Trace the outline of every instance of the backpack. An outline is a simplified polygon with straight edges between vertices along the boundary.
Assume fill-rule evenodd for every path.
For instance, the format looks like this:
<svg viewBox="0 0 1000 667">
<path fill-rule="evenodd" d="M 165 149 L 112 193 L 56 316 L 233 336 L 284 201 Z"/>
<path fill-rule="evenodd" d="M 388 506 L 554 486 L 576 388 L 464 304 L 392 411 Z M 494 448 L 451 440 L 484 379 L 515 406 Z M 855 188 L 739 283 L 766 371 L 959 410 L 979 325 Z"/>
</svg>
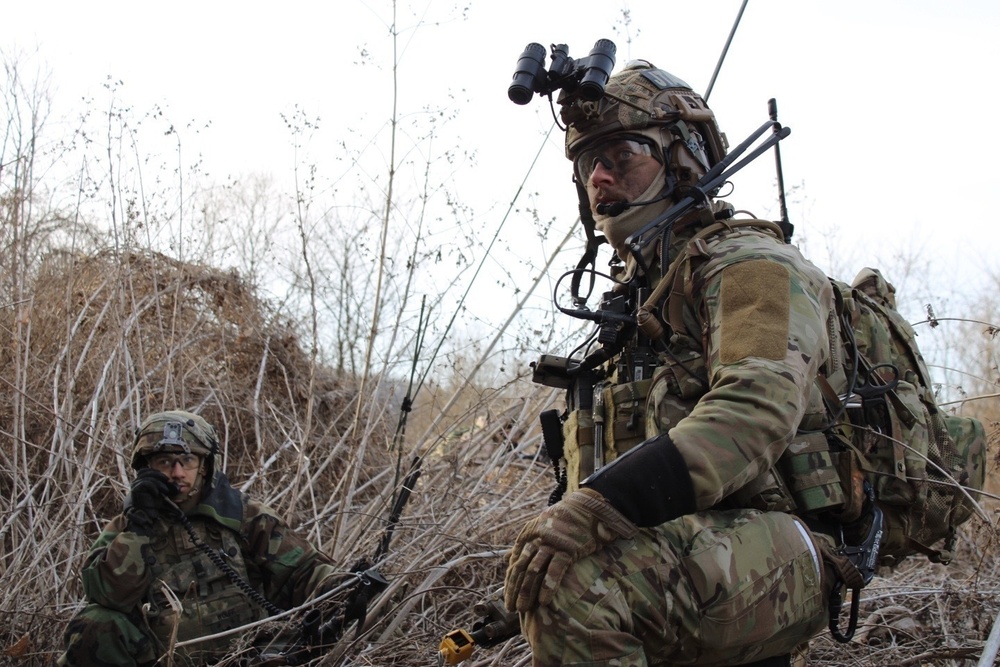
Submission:
<svg viewBox="0 0 1000 667">
<path fill-rule="evenodd" d="M 934 562 L 948 563 L 954 555 L 958 527 L 970 518 L 976 505 L 970 495 L 983 489 L 986 464 L 986 435 L 980 420 L 945 413 L 937 405 L 927 367 L 917 345 L 915 331 L 895 308 L 895 288 L 875 269 L 864 269 L 850 286 L 833 280 L 842 350 L 842 370 L 850 391 L 832 400 L 829 385 L 823 390 L 834 419 L 826 433 L 837 461 L 846 500 L 842 513 L 844 520 L 860 516 L 864 499 L 863 482 L 870 484 L 886 519 L 879 564 L 893 566 L 909 555 L 921 553 Z"/>
</svg>

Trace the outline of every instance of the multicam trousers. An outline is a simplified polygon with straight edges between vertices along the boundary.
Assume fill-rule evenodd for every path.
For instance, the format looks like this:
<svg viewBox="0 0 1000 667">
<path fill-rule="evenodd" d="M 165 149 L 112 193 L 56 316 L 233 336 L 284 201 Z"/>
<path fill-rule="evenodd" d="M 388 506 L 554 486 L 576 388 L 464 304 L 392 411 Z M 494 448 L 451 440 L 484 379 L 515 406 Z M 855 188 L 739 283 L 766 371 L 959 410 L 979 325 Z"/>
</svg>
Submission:
<svg viewBox="0 0 1000 667">
<path fill-rule="evenodd" d="M 522 629 L 531 646 L 535 667 L 572 666 L 576 667 L 670 665 L 739 665 L 790 652 L 826 626 L 828 589 L 818 539 L 800 521 L 785 513 L 738 510 L 704 512 L 686 516 L 652 529 L 645 529 L 632 539 L 622 539 L 574 565 L 550 604 L 522 615 Z"/>
</svg>

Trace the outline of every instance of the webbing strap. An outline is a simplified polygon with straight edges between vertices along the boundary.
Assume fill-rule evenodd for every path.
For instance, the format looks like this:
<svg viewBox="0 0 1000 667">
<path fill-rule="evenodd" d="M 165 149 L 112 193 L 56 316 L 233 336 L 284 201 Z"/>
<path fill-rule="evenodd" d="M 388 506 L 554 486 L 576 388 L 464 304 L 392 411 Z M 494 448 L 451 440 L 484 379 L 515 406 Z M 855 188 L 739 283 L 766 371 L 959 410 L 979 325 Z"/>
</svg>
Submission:
<svg viewBox="0 0 1000 667">
<path fill-rule="evenodd" d="M 670 263 L 667 271 L 637 312 L 637 321 L 645 336 L 653 340 L 663 339 L 666 333 L 655 313 L 664 299 L 669 288 L 668 309 L 665 320 L 675 334 L 683 331 L 683 301 L 681 297 L 689 297 L 692 249 L 704 250 L 704 240 L 719 233 L 747 227 L 756 227 L 774 234 L 779 240 L 783 239 L 780 226 L 773 222 L 755 219 L 719 221 L 709 225 L 694 235 L 685 246 L 683 253 Z M 679 269 L 682 265 L 686 267 L 683 272 Z"/>
</svg>

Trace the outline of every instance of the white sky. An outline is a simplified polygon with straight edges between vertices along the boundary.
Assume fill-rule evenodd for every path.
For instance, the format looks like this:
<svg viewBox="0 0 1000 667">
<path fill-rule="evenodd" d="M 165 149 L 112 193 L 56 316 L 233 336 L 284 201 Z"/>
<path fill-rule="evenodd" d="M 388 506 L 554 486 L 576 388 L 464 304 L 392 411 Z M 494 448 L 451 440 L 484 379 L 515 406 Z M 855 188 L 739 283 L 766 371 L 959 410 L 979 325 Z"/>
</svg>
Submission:
<svg viewBox="0 0 1000 667">
<path fill-rule="evenodd" d="M 938 270 L 949 289 L 1000 271 L 995 252 L 1000 243 L 992 190 L 999 179 L 996 167 L 1000 6 L 995 0 L 870 0 L 862 1 L 751 0 L 709 101 L 733 146 L 766 120 L 766 100 L 777 98 L 780 121 L 793 131 L 781 145 L 786 187 L 801 185 L 804 196 L 790 208 L 798 239 L 825 269 L 852 273 L 865 264 L 886 265 L 896 253 L 917 251 Z M 0 32 L 3 49 L 37 50 L 52 72 L 58 103 L 64 111 L 82 97 L 107 97 L 102 85 L 109 76 L 123 82 L 116 95 L 137 109 L 162 104 L 181 126 L 188 119 L 212 122 L 208 130 L 180 134 L 187 154 L 202 153 L 208 170 L 220 177 L 255 171 L 287 176 L 296 160 L 281 116 L 299 107 L 322 122 L 308 150 L 335 170 L 339 141 L 386 135 L 385 124 L 391 112 L 392 4 L 377 0 L 286 1 L 62 2 L 4 2 Z M 517 57 L 527 42 L 568 43 L 572 57 L 584 57 L 598 37 L 617 42 L 619 68 L 630 58 L 646 58 L 704 91 L 741 3 L 737 0 L 543 2 L 539 0 L 468 0 L 464 3 L 426 1 L 399 4 L 400 112 L 417 116 L 426 105 L 455 115 L 441 123 L 435 147 L 461 146 L 476 153 L 475 167 L 455 172 L 454 184 L 484 230 L 496 229 L 552 122 L 544 99 L 518 108 L 505 95 Z M 575 220 L 575 197 L 558 130 L 545 148 L 526 188 L 539 196 L 520 202 L 567 226 Z M 727 200 L 764 216 L 777 216 L 770 153 L 735 178 L 736 190 Z M 836 238 L 836 261 L 827 259 L 827 238 Z M 500 236 L 523 234 L 515 219 Z M 623 8 L 630 9 L 630 24 L 623 25 Z"/>
</svg>

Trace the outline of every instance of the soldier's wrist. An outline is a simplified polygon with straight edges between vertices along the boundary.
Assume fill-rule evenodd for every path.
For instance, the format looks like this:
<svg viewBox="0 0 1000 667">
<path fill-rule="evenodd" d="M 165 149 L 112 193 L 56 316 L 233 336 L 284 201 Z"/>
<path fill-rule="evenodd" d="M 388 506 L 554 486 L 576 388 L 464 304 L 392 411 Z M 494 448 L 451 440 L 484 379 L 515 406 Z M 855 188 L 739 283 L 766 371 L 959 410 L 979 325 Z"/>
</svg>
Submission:
<svg viewBox="0 0 1000 667">
<path fill-rule="evenodd" d="M 581 483 L 581 488 L 598 492 L 619 512 L 638 527 L 651 527 L 696 511 L 693 483 L 684 458 L 666 433 L 646 440 L 624 454 L 610 464 L 597 471 Z"/>
</svg>

